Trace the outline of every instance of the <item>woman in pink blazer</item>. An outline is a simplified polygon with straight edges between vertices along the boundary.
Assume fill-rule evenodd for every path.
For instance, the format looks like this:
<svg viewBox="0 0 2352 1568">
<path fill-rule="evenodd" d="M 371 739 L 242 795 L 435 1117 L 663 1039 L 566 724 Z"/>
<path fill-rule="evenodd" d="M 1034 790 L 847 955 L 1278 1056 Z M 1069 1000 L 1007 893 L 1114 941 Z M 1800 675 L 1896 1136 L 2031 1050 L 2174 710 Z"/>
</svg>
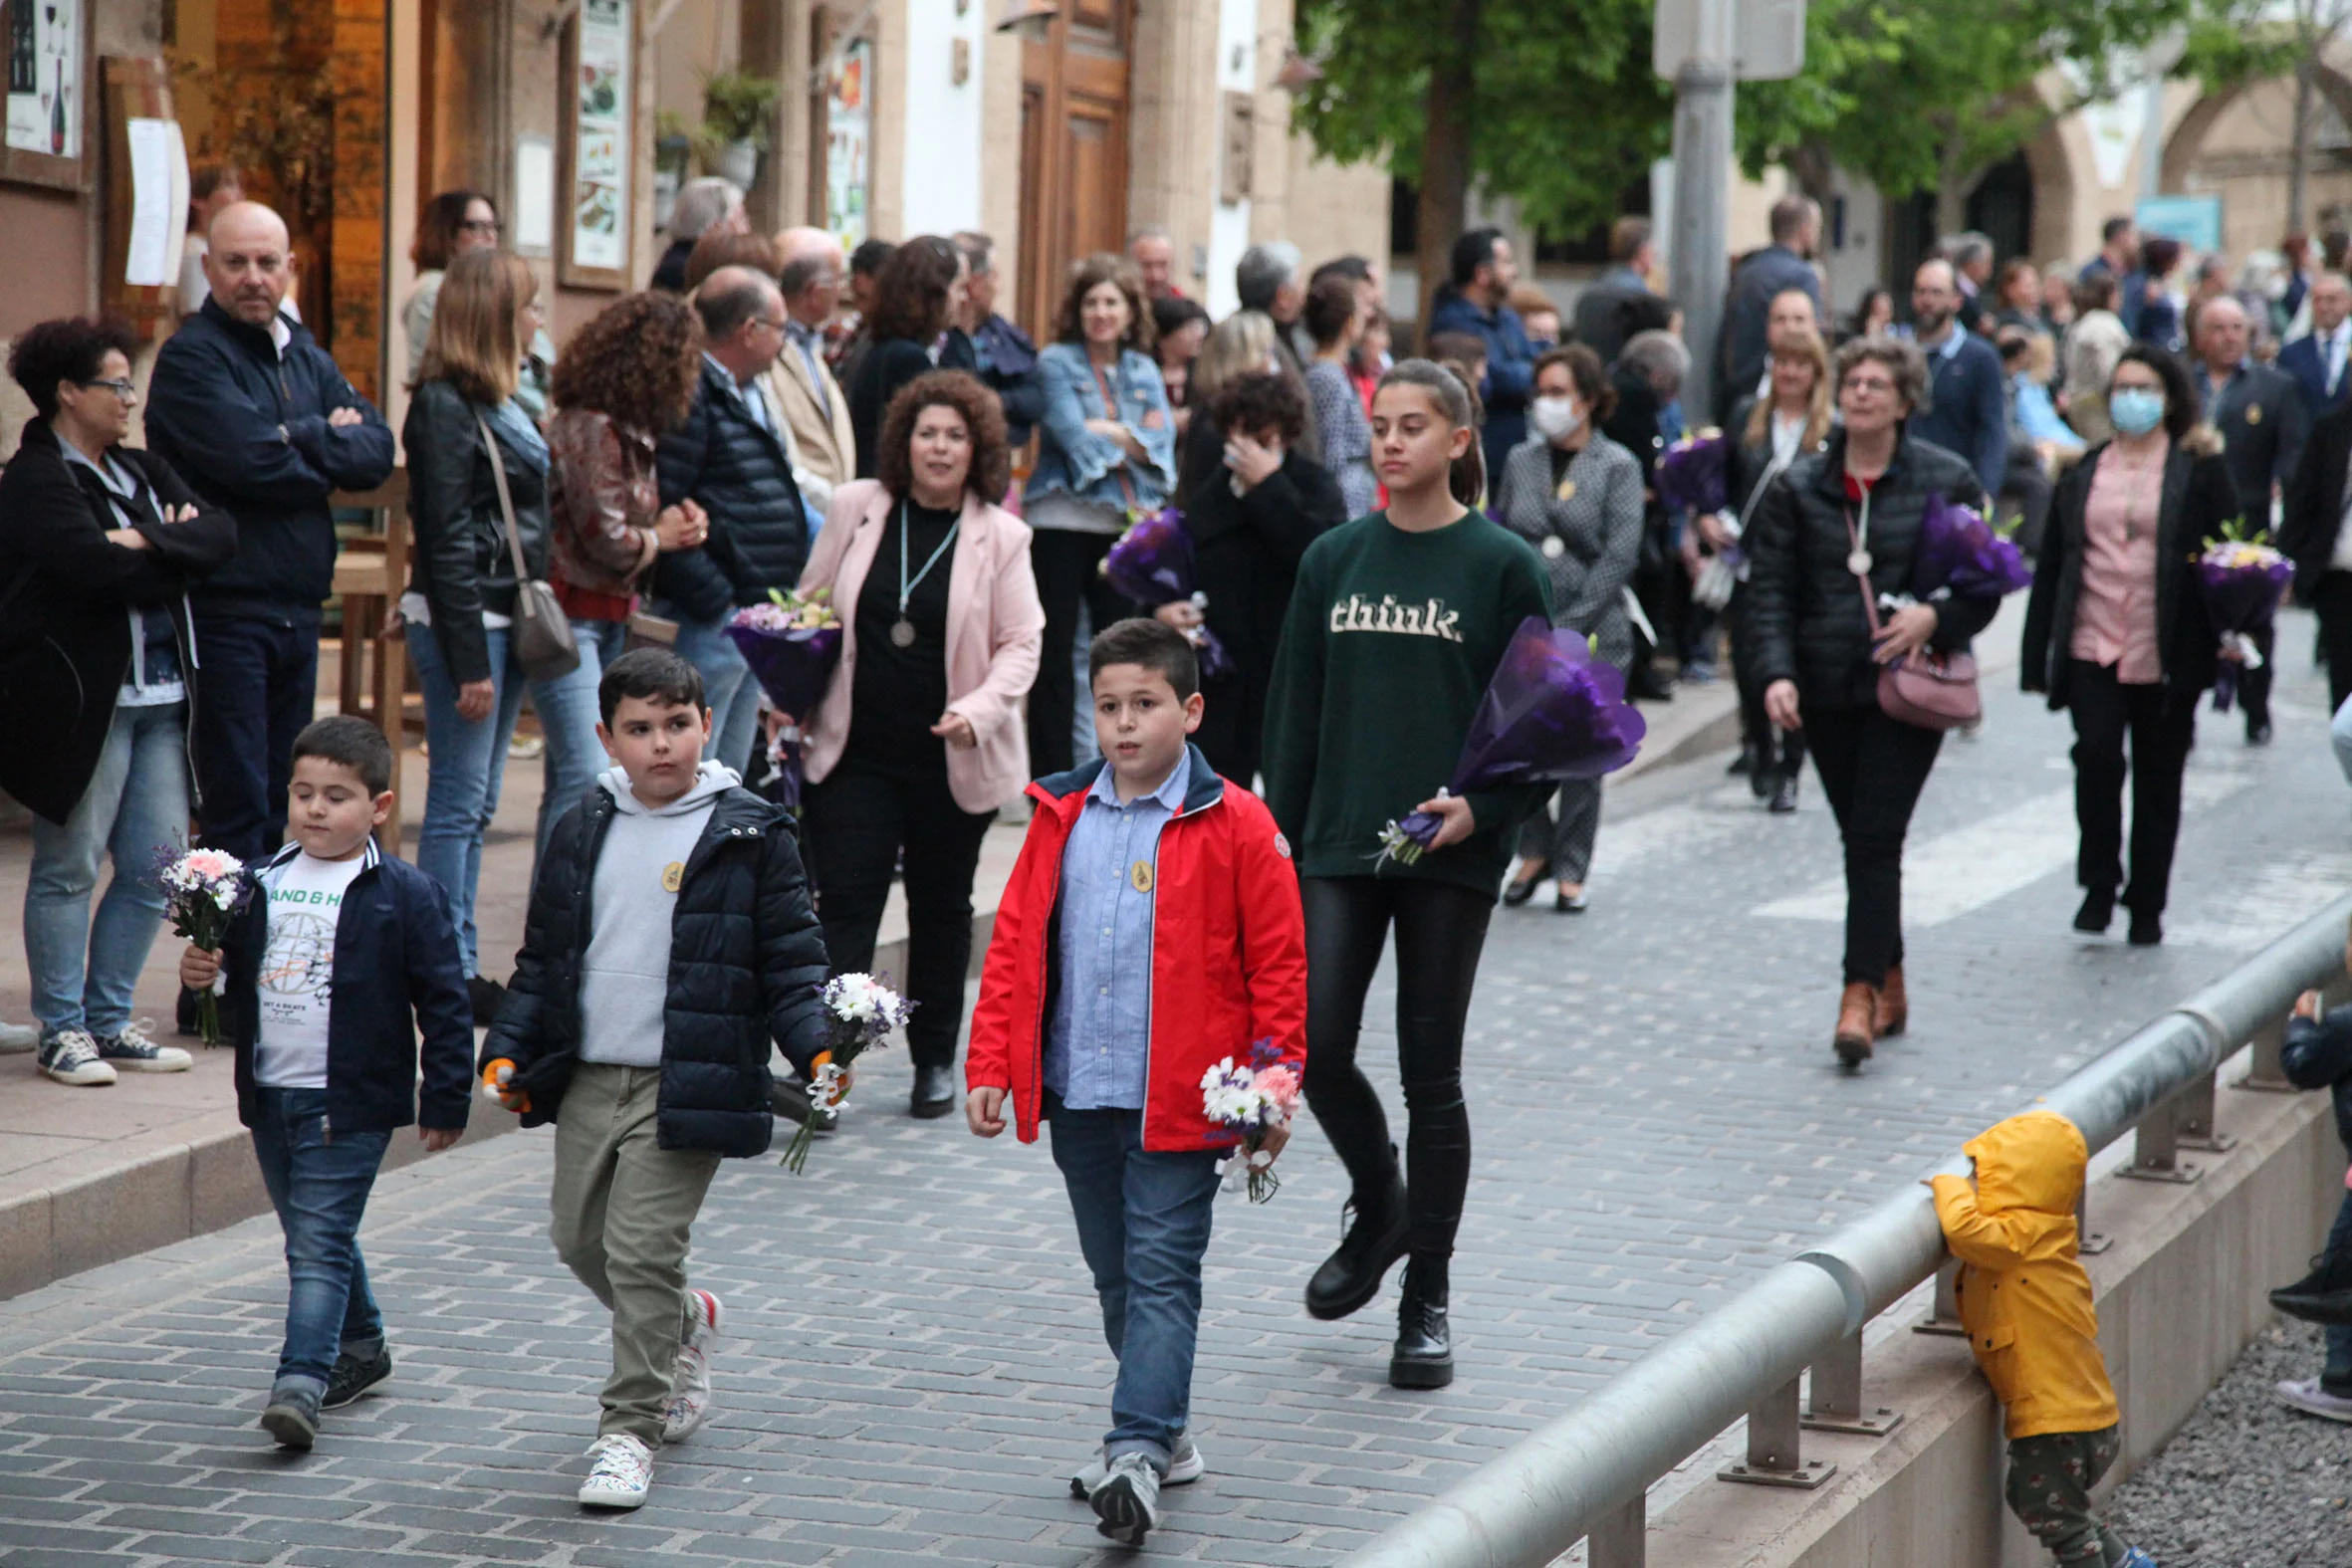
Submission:
<svg viewBox="0 0 2352 1568">
<path fill-rule="evenodd" d="M 838 487 L 800 583 L 803 592 L 827 587 L 845 628 L 840 659 L 818 711 L 805 722 L 806 857 L 815 882 L 828 955 L 838 973 L 868 970 L 895 863 L 902 857 L 910 923 L 905 993 L 918 1005 L 907 1030 L 915 1072 L 911 1110 L 916 1117 L 942 1117 L 959 1102 L 954 1058 L 970 955 L 971 893 L 982 840 L 999 807 L 1018 796 L 1030 777 L 1022 703 L 1037 673 L 1045 617 L 1031 570 L 1029 527 L 994 504 L 1011 482 L 1005 420 L 996 395 L 965 371 L 922 374 L 894 395 L 884 418 L 876 477 Z"/>
</svg>

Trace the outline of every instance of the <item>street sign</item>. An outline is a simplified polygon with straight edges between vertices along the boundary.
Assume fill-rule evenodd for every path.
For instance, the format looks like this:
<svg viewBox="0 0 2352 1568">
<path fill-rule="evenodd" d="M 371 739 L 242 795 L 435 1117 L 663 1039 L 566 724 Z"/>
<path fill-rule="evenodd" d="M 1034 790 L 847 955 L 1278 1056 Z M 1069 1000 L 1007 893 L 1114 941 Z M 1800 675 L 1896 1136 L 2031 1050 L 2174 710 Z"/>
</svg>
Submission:
<svg viewBox="0 0 2352 1568">
<path fill-rule="evenodd" d="M 1695 60 L 1730 60 L 1738 81 L 1783 80 L 1797 75 L 1803 68 L 1806 0 L 1656 0 L 1653 63 L 1659 77 L 1674 80 L 1685 64 Z"/>
</svg>

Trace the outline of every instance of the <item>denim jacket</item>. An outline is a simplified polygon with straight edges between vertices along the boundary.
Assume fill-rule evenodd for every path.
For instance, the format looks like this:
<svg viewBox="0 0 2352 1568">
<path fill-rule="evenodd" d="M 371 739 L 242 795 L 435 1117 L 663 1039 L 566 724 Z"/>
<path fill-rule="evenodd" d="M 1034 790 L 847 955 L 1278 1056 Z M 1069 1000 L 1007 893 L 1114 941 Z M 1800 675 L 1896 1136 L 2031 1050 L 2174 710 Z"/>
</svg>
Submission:
<svg viewBox="0 0 2352 1568">
<path fill-rule="evenodd" d="M 1175 485 L 1175 424 L 1159 368 L 1150 356 L 1134 349 L 1123 350 L 1111 380 L 1119 407 L 1107 413 L 1094 371 L 1083 345 L 1056 342 L 1041 351 L 1037 368 L 1046 393 L 1040 454 L 1024 494 L 1031 499 L 1057 490 L 1089 500 L 1153 510 L 1165 504 Z M 1112 442 L 1084 428 L 1087 418 L 1116 417 L 1132 432 L 1148 455 L 1148 463 L 1137 463 Z"/>
</svg>

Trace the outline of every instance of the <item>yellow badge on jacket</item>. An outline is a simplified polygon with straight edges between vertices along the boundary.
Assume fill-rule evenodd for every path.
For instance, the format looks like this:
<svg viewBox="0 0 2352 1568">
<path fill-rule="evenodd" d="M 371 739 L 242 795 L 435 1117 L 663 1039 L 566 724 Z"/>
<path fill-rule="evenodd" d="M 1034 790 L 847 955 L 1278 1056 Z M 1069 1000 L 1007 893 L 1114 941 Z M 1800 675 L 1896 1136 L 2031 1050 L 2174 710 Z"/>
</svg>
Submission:
<svg viewBox="0 0 2352 1568">
<path fill-rule="evenodd" d="M 1154 884 L 1154 872 L 1151 864 L 1143 860 L 1136 860 L 1130 867 L 1129 879 L 1133 889 L 1139 893 L 1150 893 Z"/>
<path fill-rule="evenodd" d="M 1563 478 L 1555 488 L 1555 499 L 1561 502 L 1566 502 L 1572 500 L 1576 492 L 1576 484 L 1571 480 Z"/>
<path fill-rule="evenodd" d="M 2260 404 L 2249 404 L 2245 412 L 2245 420 L 2248 425 L 2257 425 L 2261 422 L 2262 412 Z"/>
<path fill-rule="evenodd" d="M 672 861 L 664 866 L 661 876 L 661 884 L 664 891 L 673 894 L 679 891 L 682 881 L 684 867 L 682 862 Z"/>
</svg>

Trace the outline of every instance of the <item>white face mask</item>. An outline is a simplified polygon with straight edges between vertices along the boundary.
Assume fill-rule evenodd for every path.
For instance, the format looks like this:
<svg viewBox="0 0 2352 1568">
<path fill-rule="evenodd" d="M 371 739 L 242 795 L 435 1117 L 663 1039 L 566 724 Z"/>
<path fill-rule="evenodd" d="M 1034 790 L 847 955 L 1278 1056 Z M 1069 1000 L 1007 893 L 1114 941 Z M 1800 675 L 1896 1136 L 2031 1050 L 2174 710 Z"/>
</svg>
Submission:
<svg viewBox="0 0 2352 1568">
<path fill-rule="evenodd" d="M 1528 421 L 1536 434 L 1548 441 L 1557 441 L 1573 433 L 1583 422 L 1583 414 L 1575 399 L 1567 396 L 1539 396 L 1529 401 Z"/>
</svg>

